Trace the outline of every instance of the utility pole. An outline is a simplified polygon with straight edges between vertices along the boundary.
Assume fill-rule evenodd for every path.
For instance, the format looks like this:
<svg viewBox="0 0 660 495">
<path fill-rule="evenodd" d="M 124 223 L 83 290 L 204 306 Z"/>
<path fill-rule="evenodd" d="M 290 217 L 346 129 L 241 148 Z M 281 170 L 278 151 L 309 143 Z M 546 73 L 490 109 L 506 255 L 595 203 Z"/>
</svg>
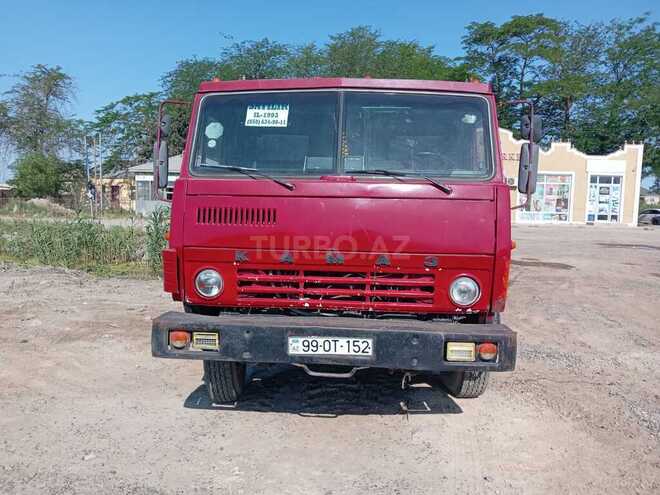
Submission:
<svg viewBox="0 0 660 495">
<path fill-rule="evenodd" d="M 98 133 L 99 153 L 99 163 L 100 185 L 101 190 L 100 199 L 100 208 L 101 214 L 103 211 L 104 192 L 103 177 L 103 165 L 102 150 L 101 135 L 102 134 Z"/>
<path fill-rule="evenodd" d="M 94 178 L 98 180 L 98 165 L 97 144 L 96 135 L 93 135 L 92 137 L 93 143 L 92 141 L 93 149 L 93 154 L 94 174 Z"/>
<path fill-rule="evenodd" d="M 84 159 L 84 163 L 86 174 L 88 183 L 90 179 L 89 170 L 88 154 L 87 147 L 87 135 L 85 135 L 84 138 L 84 149 L 83 153 Z"/>
</svg>

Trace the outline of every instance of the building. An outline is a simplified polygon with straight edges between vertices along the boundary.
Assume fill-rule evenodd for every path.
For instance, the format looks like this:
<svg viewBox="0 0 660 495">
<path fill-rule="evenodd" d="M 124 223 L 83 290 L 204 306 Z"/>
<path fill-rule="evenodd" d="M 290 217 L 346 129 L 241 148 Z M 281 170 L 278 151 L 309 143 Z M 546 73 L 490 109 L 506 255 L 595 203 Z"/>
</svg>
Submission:
<svg viewBox="0 0 660 495">
<path fill-rule="evenodd" d="M 523 209 L 512 210 L 512 221 L 520 223 L 614 223 L 636 226 L 639 207 L 643 150 L 643 144 L 625 144 L 623 148 L 608 155 L 600 156 L 587 155 L 577 150 L 568 142 L 553 142 L 547 151 L 541 150 L 536 192 L 533 196 L 530 211 Z M 503 164 L 507 181 L 512 188 L 511 201 L 513 206 L 525 202 L 525 196 L 517 193 L 517 180 L 519 153 L 523 141 L 516 140 L 510 130 L 500 129 Z"/>
<path fill-rule="evenodd" d="M 133 177 L 135 192 L 135 201 L 134 208 L 136 212 L 141 215 L 147 215 L 157 206 L 163 203 L 159 201 L 152 200 L 153 162 L 147 162 L 129 168 L 129 174 Z M 173 184 L 180 173 L 182 160 L 182 155 L 181 154 L 170 157 L 169 163 L 168 187 L 166 192 L 168 199 L 171 199 Z"/>
<path fill-rule="evenodd" d="M 95 169 L 90 170 L 91 177 L 91 181 L 96 188 L 97 194 L 97 202 L 100 203 L 100 196 L 103 195 L 103 205 L 104 209 L 126 210 L 135 210 L 135 183 L 129 171 L 125 170 L 117 170 L 103 176 L 103 180 L 94 176 Z"/>
</svg>

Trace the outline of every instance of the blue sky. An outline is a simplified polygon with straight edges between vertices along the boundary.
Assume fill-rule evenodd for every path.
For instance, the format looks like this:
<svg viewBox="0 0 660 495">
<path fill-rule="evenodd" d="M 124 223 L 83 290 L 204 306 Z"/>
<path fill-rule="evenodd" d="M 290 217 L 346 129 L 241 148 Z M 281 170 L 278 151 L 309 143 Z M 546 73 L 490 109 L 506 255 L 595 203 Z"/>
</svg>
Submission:
<svg viewBox="0 0 660 495">
<path fill-rule="evenodd" d="M 70 112 L 86 119 L 91 118 L 95 109 L 126 95 L 159 89 L 158 78 L 180 59 L 192 56 L 216 56 L 228 42 L 222 34 L 241 40 L 266 37 L 283 42 L 296 43 L 311 41 L 324 42 L 329 35 L 364 23 L 380 29 L 387 38 L 415 39 L 425 44 L 433 44 L 442 55 L 457 56 L 461 54 L 460 39 L 468 22 L 490 20 L 501 23 L 512 15 L 542 12 L 549 16 L 586 22 L 634 16 L 650 10 L 657 18 L 657 0 L 629 0 L 625 2 L 560 0 L 546 1 L 442 1 L 336 0 L 325 2 L 274 0 L 231 1 L 217 0 L 213 1 L 93 0 L 30 1 L 0 0 L 0 74 L 16 74 L 35 64 L 61 65 L 75 80 L 78 97 Z M 15 79 L 3 76 L 0 80 L 0 91 L 8 89 Z"/>
</svg>

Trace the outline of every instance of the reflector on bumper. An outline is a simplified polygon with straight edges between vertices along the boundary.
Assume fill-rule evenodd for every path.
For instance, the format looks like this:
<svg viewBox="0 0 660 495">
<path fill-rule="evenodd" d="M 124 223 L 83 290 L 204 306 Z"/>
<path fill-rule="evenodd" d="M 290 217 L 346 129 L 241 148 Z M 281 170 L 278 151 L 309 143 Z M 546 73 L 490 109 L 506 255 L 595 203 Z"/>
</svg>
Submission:
<svg viewBox="0 0 660 495">
<path fill-rule="evenodd" d="M 219 335 L 215 333 L 193 332 L 192 348 L 199 350 L 213 350 L 217 351 L 219 348 Z"/>
<path fill-rule="evenodd" d="M 446 348 L 446 360 L 456 362 L 472 362 L 476 360 L 475 343 L 467 342 L 448 342 Z"/>
</svg>

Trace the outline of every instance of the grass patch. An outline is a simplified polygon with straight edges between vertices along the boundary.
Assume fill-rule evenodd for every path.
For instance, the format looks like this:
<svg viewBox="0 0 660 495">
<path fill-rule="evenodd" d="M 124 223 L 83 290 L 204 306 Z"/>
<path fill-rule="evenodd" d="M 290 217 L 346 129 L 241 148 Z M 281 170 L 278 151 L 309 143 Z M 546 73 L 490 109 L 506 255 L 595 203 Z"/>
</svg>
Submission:
<svg viewBox="0 0 660 495">
<path fill-rule="evenodd" d="M 22 218 L 29 217 L 35 217 L 70 218 L 75 216 L 75 212 L 62 207 L 59 205 L 46 199 L 37 199 L 28 201 L 15 198 L 6 202 L 0 209 L 0 215 Z"/>
<path fill-rule="evenodd" d="M 101 224 L 84 218 L 54 222 L 35 219 L 27 220 L 0 220 L 0 259 L 16 262 L 29 266 L 37 264 L 85 270 L 103 276 L 127 276 L 141 278 L 152 276 L 157 272 L 154 268 L 154 262 L 149 260 L 146 255 L 146 234 L 140 229 L 133 227 L 105 227 Z M 159 259 L 156 264 L 160 266 Z"/>
<path fill-rule="evenodd" d="M 7 201 L 0 209 L 0 216 L 24 219 L 27 218 L 42 218 L 65 219 L 84 218 L 89 219 L 98 218 L 124 220 L 134 220 L 138 218 L 135 212 L 126 210 L 107 208 L 102 211 L 95 211 L 93 218 L 88 205 L 80 204 L 78 210 L 68 209 L 55 202 L 48 199 L 36 199 L 26 200 L 14 198 Z"/>
<path fill-rule="evenodd" d="M 149 217 L 145 230 L 146 234 L 146 256 L 149 266 L 154 274 L 160 274 L 162 271 L 162 250 L 167 246 L 166 235 L 170 227 L 170 212 L 168 208 L 161 207 L 154 210 Z"/>
<path fill-rule="evenodd" d="M 145 230 L 132 223 L 130 226 L 106 226 L 96 221 L 80 216 L 73 219 L 62 218 L 56 221 L 43 216 L 34 216 L 30 218 L 18 218 L 0 219 L 0 261 L 8 261 L 26 266 L 45 265 L 82 270 L 102 276 L 142 278 L 152 278 L 161 274 L 162 270 L 161 250 L 166 246 L 165 234 L 169 228 L 169 209 L 158 209 L 149 217 Z"/>
</svg>

